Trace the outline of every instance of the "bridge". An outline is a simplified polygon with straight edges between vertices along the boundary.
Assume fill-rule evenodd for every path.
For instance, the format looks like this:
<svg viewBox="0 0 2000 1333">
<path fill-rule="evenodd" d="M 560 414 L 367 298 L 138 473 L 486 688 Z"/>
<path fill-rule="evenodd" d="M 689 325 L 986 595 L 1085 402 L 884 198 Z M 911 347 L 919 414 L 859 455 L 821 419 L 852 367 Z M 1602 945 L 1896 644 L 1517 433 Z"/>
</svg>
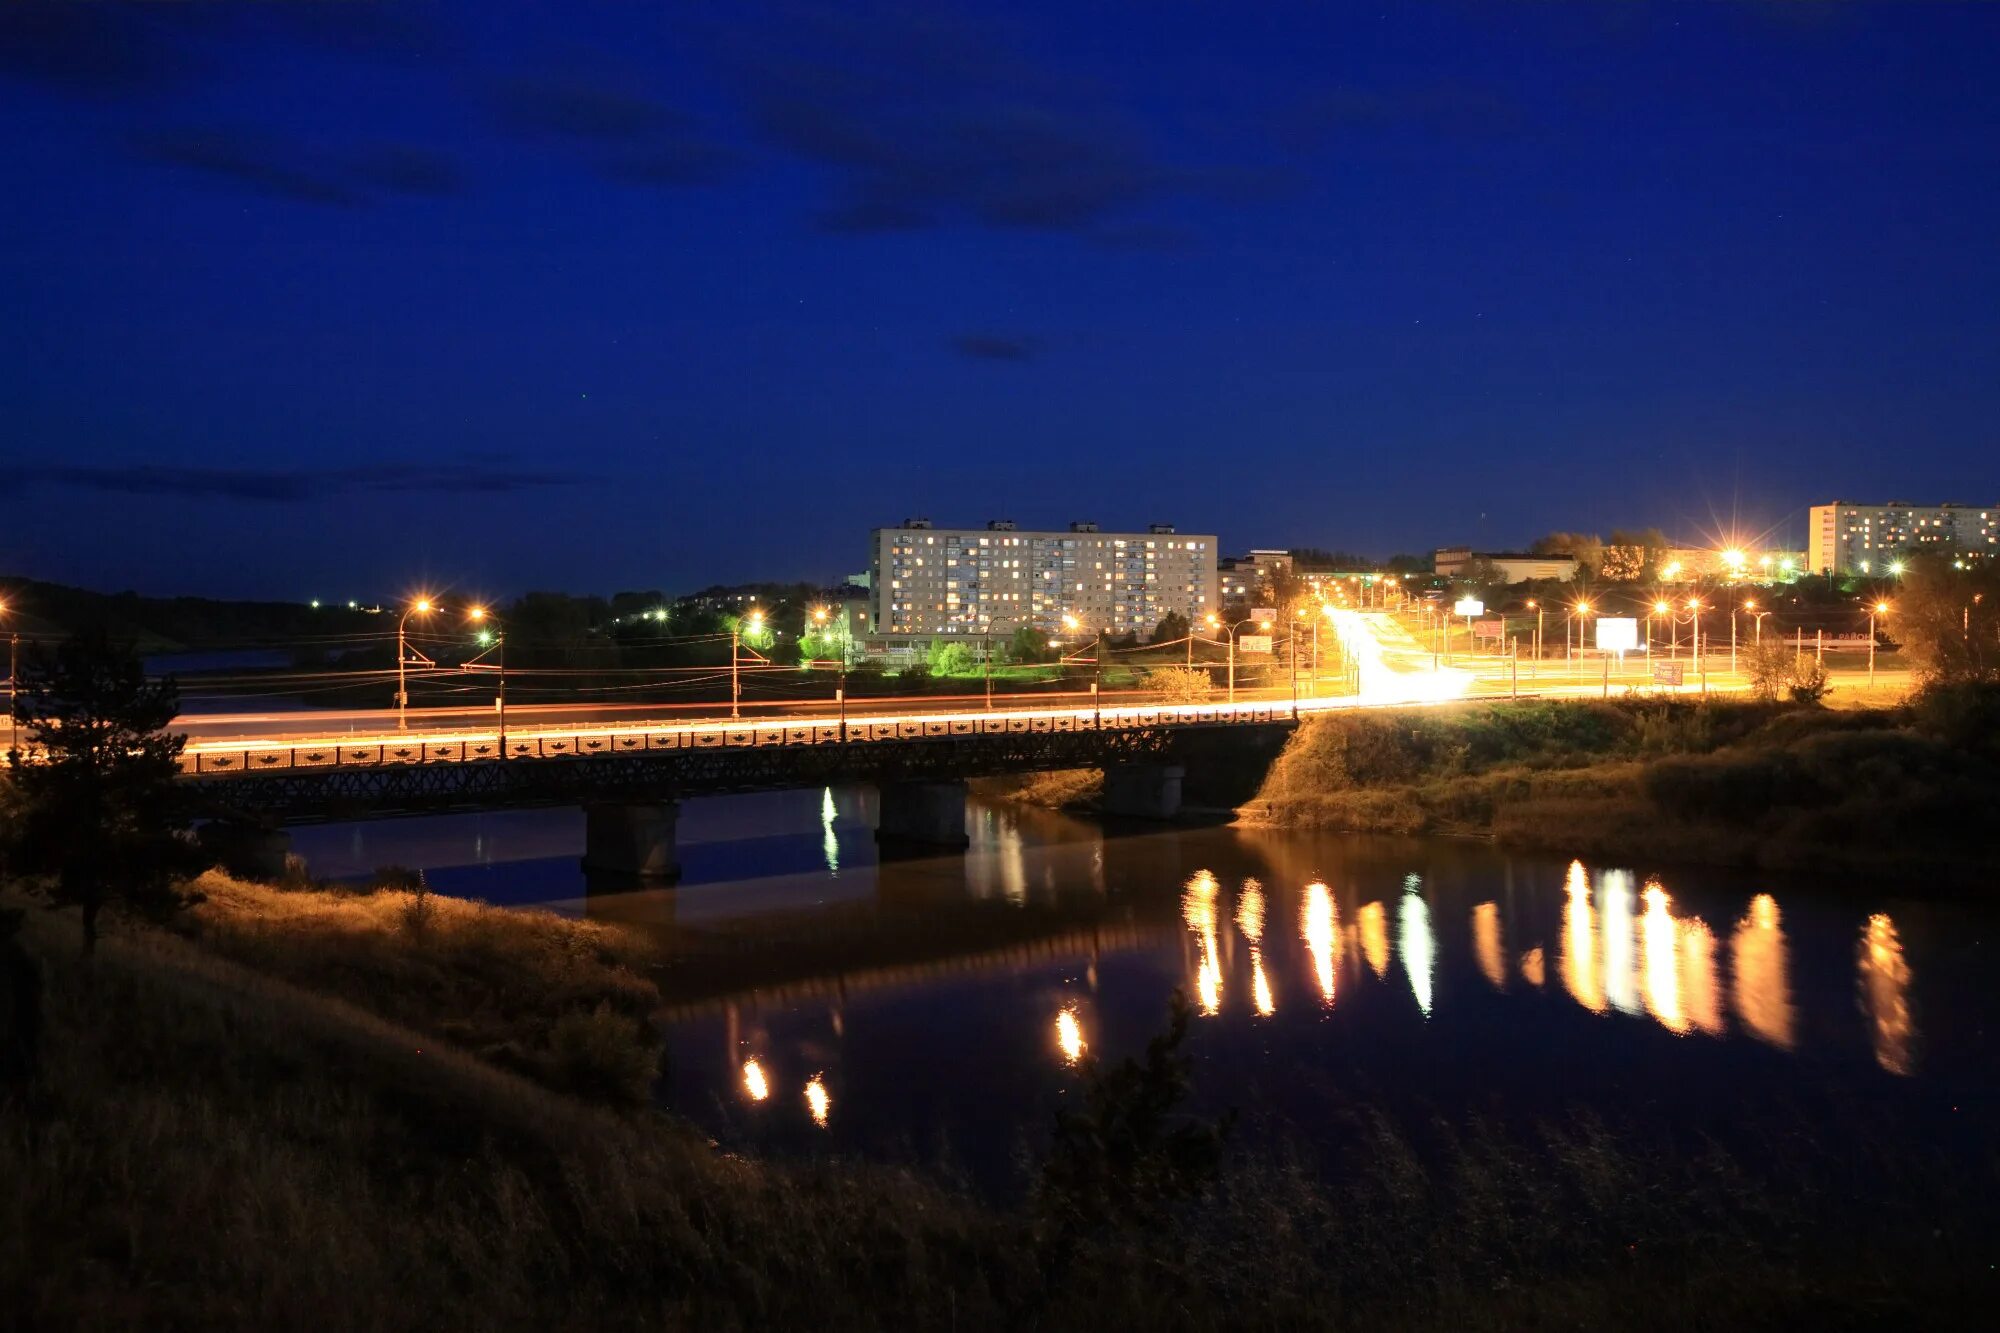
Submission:
<svg viewBox="0 0 2000 1333">
<path fill-rule="evenodd" d="M 248 873 L 272 875 L 283 868 L 289 825 L 474 810 L 573 805 L 586 810 L 586 871 L 669 880 L 678 873 L 675 838 L 679 802 L 692 797 L 829 785 L 872 783 L 880 792 L 879 841 L 933 848 L 966 846 L 966 781 L 974 777 L 1094 767 L 1106 773 L 1101 808 L 1112 816 L 1168 820 L 1179 812 L 1188 758 L 1219 743 L 1275 751 L 1304 712 L 1340 701 L 1261 702 L 1177 704 L 792 717 L 564 728 L 502 734 L 497 730 L 377 735 L 304 735 L 190 743 L 184 750 L 182 779 L 208 842 L 226 864 Z"/>
</svg>

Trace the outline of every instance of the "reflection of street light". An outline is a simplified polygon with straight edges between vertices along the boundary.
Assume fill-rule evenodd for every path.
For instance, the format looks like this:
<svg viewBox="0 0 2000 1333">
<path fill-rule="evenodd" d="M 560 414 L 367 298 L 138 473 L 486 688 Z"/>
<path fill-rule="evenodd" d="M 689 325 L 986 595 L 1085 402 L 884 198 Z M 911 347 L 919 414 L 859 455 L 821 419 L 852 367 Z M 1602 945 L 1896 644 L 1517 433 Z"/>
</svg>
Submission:
<svg viewBox="0 0 2000 1333">
<path fill-rule="evenodd" d="M 406 631 L 410 615 L 429 615 L 435 607 L 427 597 L 421 597 L 409 606 L 399 620 L 397 658 L 398 676 L 397 707 L 399 732 L 407 729 L 406 714 L 408 700 L 406 670 L 408 655 Z M 423 659 L 426 665 L 430 664 L 428 659 Z"/>
<path fill-rule="evenodd" d="M 9 747 L 10 752 L 17 748 L 18 730 L 14 707 L 18 689 L 17 682 L 19 636 L 17 629 L 9 634 L 9 668 L 8 683 Z M 10 608 L 5 599 L 0 599 L 0 616 L 8 615 Z"/>
</svg>

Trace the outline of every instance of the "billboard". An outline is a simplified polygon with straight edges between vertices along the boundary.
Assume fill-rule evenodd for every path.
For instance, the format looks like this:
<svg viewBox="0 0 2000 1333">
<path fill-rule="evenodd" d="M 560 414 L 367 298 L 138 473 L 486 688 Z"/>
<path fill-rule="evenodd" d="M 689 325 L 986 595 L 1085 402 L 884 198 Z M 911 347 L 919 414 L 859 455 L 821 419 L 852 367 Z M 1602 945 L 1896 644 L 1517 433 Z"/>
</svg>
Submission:
<svg viewBox="0 0 2000 1333">
<path fill-rule="evenodd" d="M 1273 650 L 1273 637 L 1269 635 L 1243 635 L 1236 640 L 1240 651 L 1246 654 L 1270 654 Z"/>
<path fill-rule="evenodd" d="M 1486 619 L 1473 622 L 1472 631 L 1476 638 L 1498 639 L 1503 637 L 1505 621 L 1501 619 Z"/>
<path fill-rule="evenodd" d="M 1475 598 L 1467 597 L 1461 599 L 1454 604 L 1453 613 L 1460 616 L 1471 617 L 1482 615 L 1485 609 L 1482 600 Z"/>
<path fill-rule="evenodd" d="M 1638 650 L 1640 645 L 1639 634 L 1639 623 L 1635 618 L 1603 617 L 1596 621 L 1598 651 L 1621 653 Z"/>
</svg>

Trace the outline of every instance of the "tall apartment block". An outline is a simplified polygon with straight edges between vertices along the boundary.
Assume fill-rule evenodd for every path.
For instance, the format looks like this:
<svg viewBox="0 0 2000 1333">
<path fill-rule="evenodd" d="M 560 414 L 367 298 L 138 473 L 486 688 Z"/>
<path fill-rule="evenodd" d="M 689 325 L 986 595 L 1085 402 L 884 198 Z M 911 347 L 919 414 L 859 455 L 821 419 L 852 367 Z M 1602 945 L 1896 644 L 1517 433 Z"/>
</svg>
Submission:
<svg viewBox="0 0 2000 1333">
<path fill-rule="evenodd" d="M 1879 573 L 1900 556 L 1933 549 L 1959 560 L 2000 559 L 2000 504 L 1986 507 L 1956 504 L 1914 505 L 1899 500 L 1875 505 L 1838 502 L 1810 507 L 1808 561 L 1811 573 Z"/>
<path fill-rule="evenodd" d="M 920 517 L 872 532 L 871 597 L 874 632 L 881 634 L 1005 634 L 1026 625 L 1059 635 L 1066 614 L 1088 627 L 1116 634 L 1149 634 L 1169 611 L 1195 622 L 1218 606 L 1217 543 L 1215 535 L 1181 535 L 1171 524 L 1153 524 L 1145 532 L 1103 533 L 1095 523 L 1072 523 L 1066 531 L 1021 531 L 1012 521 L 996 520 L 979 529 L 940 529 Z"/>
</svg>

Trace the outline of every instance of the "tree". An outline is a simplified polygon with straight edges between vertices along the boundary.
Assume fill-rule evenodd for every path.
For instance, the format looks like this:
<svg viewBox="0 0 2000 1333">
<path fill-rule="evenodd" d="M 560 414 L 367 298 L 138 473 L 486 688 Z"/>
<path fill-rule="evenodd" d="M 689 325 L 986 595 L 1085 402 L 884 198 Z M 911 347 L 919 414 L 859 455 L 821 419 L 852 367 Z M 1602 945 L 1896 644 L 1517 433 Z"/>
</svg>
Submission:
<svg viewBox="0 0 2000 1333">
<path fill-rule="evenodd" d="M 1214 682 L 1209 672 L 1201 667 L 1166 666 L 1149 669 L 1144 676 L 1143 689 L 1159 693 L 1164 701 L 1171 703 L 1196 703 L 1206 700 L 1212 692 Z"/>
<path fill-rule="evenodd" d="M 1539 555 L 1569 555 L 1578 559 L 1580 569 L 1587 569 L 1593 574 L 1597 573 L 1603 561 L 1603 542 L 1596 534 L 1556 531 L 1534 542 L 1529 549 L 1531 553 Z"/>
<path fill-rule="evenodd" d="M 2000 680 L 2000 573 L 1987 569 L 1968 571 L 1956 569 L 1944 558 L 1926 553 L 1907 562 L 1901 586 L 1894 595 L 1884 627 L 1901 643 L 1921 681 L 1927 685 L 1954 685 Z"/>
<path fill-rule="evenodd" d="M 1791 645 L 1775 637 L 1764 641 L 1754 642 L 1743 649 L 1744 670 L 1750 681 L 1754 697 L 1764 701 L 1775 701 L 1791 679 L 1795 663 L 1795 652 Z"/>
<path fill-rule="evenodd" d="M 1455 581 L 1471 589 L 1480 590 L 1503 586 L 1506 582 L 1505 574 L 1492 559 L 1479 555 L 1462 565 L 1455 577 Z"/>
<path fill-rule="evenodd" d="M 799 641 L 799 657 L 802 666 L 809 666 L 814 663 L 828 661 L 844 664 L 852 664 L 855 654 L 855 646 L 847 617 L 843 614 L 831 614 L 824 623 L 808 620 L 805 627 L 805 632 Z"/>
<path fill-rule="evenodd" d="M 1186 617 L 1175 611 L 1168 611 L 1163 615 L 1155 628 L 1150 640 L 1155 645 L 1177 642 L 1186 638 L 1190 631 L 1190 623 Z"/>
<path fill-rule="evenodd" d="M 761 652 L 770 649 L 775 641 L 775 630 L 768 618 L 761 613 L 754 612 L 748 615 L 725 614 L 722 618 L 724 632 L 735 634 L 743 647 L 756 650 Z"/>
<path fill-rule="evenodd" d="M 975 673 L 978 667 L 974 654 L 967 643 L 955 640 L 933 639 L 928 646 L 927 665 L 932 676 L 937 677 L 967 676 Z"/>
<path fill-rule="evenodd" d="M 164 917 L 198 899 L 181 886 L 206 863 L 181 828 L 175 784 L 185 737 L 164 731 L 179 709 L 173 681 L 147 682 L 138 655 L 99 632 L 85 632 L 63 643 L 52 653 L 38 646 L 24 656 L 14 711 L 37 758 L 10 751 L 8 841 L 16 870 L 52 876 L 56 901 L 81 907 L 84 950 L 95 948 L 100 909 L 115 901 L 149 916 Z"/>
<path fill-rule="evenodd" d="M 1042 629 L 1024 625 L 1015 629 L 1007 644 L 1006 656 L 1009 661 L 1018 664 L 1035 664 L 1049 661 L 1052 655 L 1049 645 L 1049 636 Z"/>
</svg>

